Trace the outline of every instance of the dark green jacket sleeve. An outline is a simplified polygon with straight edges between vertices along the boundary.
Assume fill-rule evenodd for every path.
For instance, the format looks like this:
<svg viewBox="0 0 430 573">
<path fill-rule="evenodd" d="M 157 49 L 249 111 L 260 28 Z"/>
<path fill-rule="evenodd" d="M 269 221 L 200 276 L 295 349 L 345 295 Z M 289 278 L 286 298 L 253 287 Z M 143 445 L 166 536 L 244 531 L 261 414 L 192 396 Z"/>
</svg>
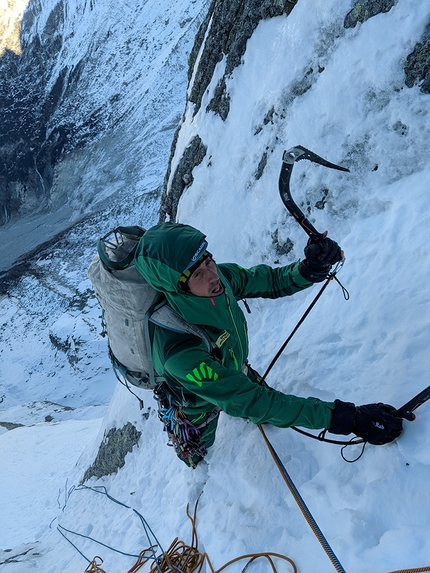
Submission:
<svg viewBox="0 0 430 573">
<path fill-rule="evenodd" d="M 236 264 L 228 263 L 218 265 L 223 275 L 227 278 L 231 285 L 235 296 L 251 298 L 259 297 L 266 298 L 277 298 L 291 295 L 309 287 L 313 284 L 301 276 L 298 269 L 300 261 L 294 263 L 283 267 L 273 268 L 267 265 L 261 264 L 248 269 L 243 268 Z"/>
<path fill-rule="evenodd" d="M 203 405 L 207 406 L 207 402 L 219 407 L 229 415 L 237 417 L 246 417 L 256 424 L 263 423 L 269 423 L 278 427 L 301 426 L 306 428 L 321 429 L 329 427 L 334 404 L 314 398 L 302 398 L 284 394 L 266 386 L 261 386 L 253 382 L 243 373 L 226 368 L 212 359 L 211 355 L 201 345 L 187 348 L 170 356 L 164 366 L 166 372 L 176 380 L 185 388 L 201 399 L 201 404 L 197 402 L 191 412 L 184 408 L 185 413 L 190 414 L 200 411 Z"/>
</svg>

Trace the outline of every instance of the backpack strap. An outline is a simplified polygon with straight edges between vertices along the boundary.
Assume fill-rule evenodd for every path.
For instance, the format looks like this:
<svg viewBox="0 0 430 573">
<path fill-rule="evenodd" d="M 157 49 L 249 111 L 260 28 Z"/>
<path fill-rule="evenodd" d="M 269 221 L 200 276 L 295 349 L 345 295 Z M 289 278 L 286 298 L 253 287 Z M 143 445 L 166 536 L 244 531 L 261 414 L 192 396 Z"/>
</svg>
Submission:
<svg viewBox="0 0 430 573">
<path fill-rule="evenodd" d="M 151 307 L 145 315 L 144 324 L 144 331 L 145 339 L 148 351 L 149 373 L 151 383 L 155 384 L 161 380 L 161 376 L 156 378 L 152 360 L 152 340 L 153 338 L 150 327 L 150 323 L 165 329 L 182 334 L 190 334 L 196 336 L 205 342 L 208 352 L 213 356 L 213 349 L 212 342 L 210 338 L 203 328 L 197 326 L 189 323 L 183 319 L 180 315 L 167 305 L 167 301 L 163 300 L 161 303 L 157 303 Z"/>
</svg>

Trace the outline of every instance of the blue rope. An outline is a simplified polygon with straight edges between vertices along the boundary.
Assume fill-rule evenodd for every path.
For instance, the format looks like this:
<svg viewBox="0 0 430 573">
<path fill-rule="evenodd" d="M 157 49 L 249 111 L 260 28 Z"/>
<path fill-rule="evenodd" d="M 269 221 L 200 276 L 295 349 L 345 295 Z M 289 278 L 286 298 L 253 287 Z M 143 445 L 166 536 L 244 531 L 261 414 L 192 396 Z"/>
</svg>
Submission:
<svg viewBox="0 0 430 573">
<path fill-rule="evenodd" d="M 86 535 L 68 529 L 58 524 L 57 529 L 76 549 L 76 547 L 67 537 L 63 532 L 64 531 L 71 534 L 87 539 L 96 543 L 104 547 L 122 555 L 137 558 L 139 557 L 139 555 L 127 553 L 120 550 L 114 548 L 96 539 Z M 82 554 L 82 553 L 78 550 Z"/>
<path fill-rule="evenodd" d="M 58 525 L 57 527 L 57 531 L 72 545 L 85 560 L 89 563 L 92 563 L 72 541 L 68 539 L 66 535 L 62 532 L 60 528 L 61 526 Z"/>
<path fill-rule="evenodd" d="M 159 571 L 162 572 L 158 564 L 162 557 L 157 557 L 155 552 L 154 547 L 158 546 L 164 555 L 164 551 L 160 543 L 144 517 L 135 509 L 117 500 L 108 493 L 105 486 L 96 486 L 92 487 L 83 485 L 76 487 L 74 486 L 69 490 L 66 503 L 73 492 L 83 490 L 87 490 L 104 495 L 110 500 L 119 505 L 127 509 L 131 509 L 139 518 L 146 535 L 150 547 L 147 549 L 153 554 L 147 558 L 149 559 L 153 559 Z M 92 563 L 65 534 L 65 532 L 87 539 L 96 543 L 119 554 L 130 557 L 137 558 L 142 557 L 139 555 L 127 553 L 112 547 L 94 538 L 71 530 L 64 527 L 60 524 L 57 524 L 57 529 L 62 536 L 80 553 L 80 555 L 90 563 Z M 151 534 L 155 542 L 155 544 L 151 539 Z"/>
</svg>

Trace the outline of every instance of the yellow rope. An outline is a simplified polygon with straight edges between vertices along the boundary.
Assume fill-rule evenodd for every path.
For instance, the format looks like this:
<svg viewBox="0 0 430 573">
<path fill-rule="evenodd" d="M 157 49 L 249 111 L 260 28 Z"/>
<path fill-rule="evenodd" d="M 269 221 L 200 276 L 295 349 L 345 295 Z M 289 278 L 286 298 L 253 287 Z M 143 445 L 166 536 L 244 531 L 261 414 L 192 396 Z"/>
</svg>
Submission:
<svg viewBox="0 0 430 573">
<path fill-rule="evenodd" d="M 249 559 L 240 573 L 244 573 L 250 564 L 258 558 L 264 558 L 268 560 L 273 573 L 278 573 L 273 558 L 277 558 L 288 562 L 291 566 L 294 573 L 298 573 L 298 570 L 293 560 L 284 555 L 272 552 L 253 553 L 242 555 L 229 561 L 219 568 L 215 570 L 207 553 L 201 553 L 198 549 L 198 538 L 196 526 L 196 514 L 200 496 L 199 496 L 194 507 L 193 516 L 189 512 L 189 504 L 187 504 L 186 513 L 191 522 L 192 528 L 192 534 L 191 545 L 187 545 L 176 537 L 167 551 L 163 553 L 161 557 L 153 562 L 150 568 L 150 573 L 156 573 L 160 571 L 163 573 L 178 573 L 178 571 L 185 573 L 200 573 L 206 560 L 212 573 L 220 573 L 232 564 L 244 559 Z M 136 562 L 127 573 L 136 573 L 149 559 L 153 554 L 157 546 L 155 545 L 142 551 L 139 556 Z M 85 573 L 106 573 L 100 566 L 104 562 L 100 557 L 96 556 L 85 571 Z M 430 572 L 430 567 L 417 568 L 392 571 L 389 573 L 421 573 Z M 145 554 L 149 554 L 148 558 Z"/>
<path fill-rule="evenodd" d="M 178 571 L 185 573 L 200 573 L 206 559 L 212 573 L 219 573 L 235 562 L 244 559 L 249 559 L 242 571 L 244 573 L 249 565 L 258 558 L 263 557 L 269 561 L 273 573 L 278 573 L 272 558 L 278 558 L 287 561 L 291 566 L 294 573 L 299 573 L 293 561 L 284 555 L 268 552 L 243 555 L 232 560 L 215 571 L 207 553 L 201 553 L 198 549 L 198 539 L 196 527 L 196 514 L 199 497 L 194 508 L 193 517 L 189 514 L 189 504 L 186 509 L 187 516 L 190 520 L 192 525 L 192 536 L 191 545 L 187 545 L 176 537 L 167 551 L 163 553 L 160 559 L 154 561 L 150 568 L 150 573 L 156 573 L 160 571 L 163 573 L 178 573 Z M 136 564 L 126 573 L 135 573 L 149 559 L 144 557 L 145 553 L 149 551 L 148 549 L 141 552 Z M 94 573 L 99 573 L 96 569 Z"/>
<path fill-rule="evenodd" d="M 145 555 L 145 554 L 149 552 L 151 556 L 152 555 L 154 554 L 155 549 L 159 548 L 158 547 L 157 545 L 154 545 L 149 548 L 142 551 L 141 552 L 135 564 L 134 565 L 127 573 L 134 573 L 140 569 L 148 560 L 150 558 Z"/>
<path fill-rule="evenodd" d="M 266 552 L 262 553 L 253 553 L 240 556 L 231 560 L 218 569 L 215 570 L 207 553 L 201 554 L 204 561 L 205 557 L 212 572 L 213 573 L 219 573 L 232 564 L 243 559 L 250 559 L 241 572 L 244 573 L 250 563 L 261 557 L 266 558 L 270 563 L 273 573 L 278 573 L 272 559 L 274 557 L 287 561 L 291 566 L 293 570 L 293 573 L 298 573 L 295 563 L 289 558 L 281 554 L 270 552 Z M 188 504 L 186 510 L 188 518 L 190 519 L 192 526 L 192 545 L 197 552 L 198 550 L 198 539 L 196 527 L 196 514 L 200 496 L 199 497 L 196 502 L 194 509 L 193 516 L 190 515 Z"/>
<path fill-rule="evenodd" d="M 172 543 L 168 550 L 163 554 L 161 560 L 152 564 L 150 571 L 154 573 L 160 569 L 163 573 L 175 573 L 179 570 L 185 573 L 200 573 L 201 570 L 204 563 L 204 556 L 195 548 L 191 546 L 187 546 L 184 542 L 176 538 Z"/>
<path fill-rule="evenodd" d="M 105 573 L 105 572 L 100 566 L 103 562 L 102 558 L 98 556 L 95 556 L 85 571 L 85 573 Z M 97 562 L 99 559 L 99 563 Z"/>
</svg>

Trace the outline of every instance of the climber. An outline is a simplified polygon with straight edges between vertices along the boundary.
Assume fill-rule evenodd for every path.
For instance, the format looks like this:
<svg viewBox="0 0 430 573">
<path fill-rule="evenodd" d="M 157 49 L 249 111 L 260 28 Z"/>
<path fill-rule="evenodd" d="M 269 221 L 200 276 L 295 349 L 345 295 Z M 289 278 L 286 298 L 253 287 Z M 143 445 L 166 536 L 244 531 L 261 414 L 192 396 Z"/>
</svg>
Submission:
<svg viewBox="0 0 430 573">
<path fill-rule="evenodd" d="M 328 429 L 330 433 L 347 435 L 353 433 L 376 445 L 391 442 L 401 434 L 402 420 L 392 414 L 394 407 L 380 403 L 356 407 L 353 403 L 338 400 L 327 402 L 314 398 L 304 398 L 285 394 L 269 387 L 248 362 L 248 337 L 245 317 L 237 302 L 236 298 L 278 298 L 294 294 L 326 279 L 332 265 L 343 259 L 343 253 L 337 243 L 325 236 L 318 242 L 309 241 L 305 249 L 305 259 L 276 269 L 263 264 L 247 269 L 233 263 L 217 264 L 208 250 L 205 235 L 191 226 L 167 222 L 149 229 L 140 240 L 135 257 L 135 266 L 150 285 L 165 295 L 168 305 L 189 323 L 202 327 L 212 341 L 213 353 L 209 352 L 200 338 L 189 334 L 181 334 L 155 326 L 152 355 L 156 372 L 167 381 L 154 391 L 159 403 L 159 417 L 165 421 L 170 440 L 179 458 L 191 467 L 196 467 L 214 441 L 220 410 L 232 416 L 246 418 L 257 425 L 265 423 L 284 428 L 295 426 L 314 429 Z"/>
</svg>

